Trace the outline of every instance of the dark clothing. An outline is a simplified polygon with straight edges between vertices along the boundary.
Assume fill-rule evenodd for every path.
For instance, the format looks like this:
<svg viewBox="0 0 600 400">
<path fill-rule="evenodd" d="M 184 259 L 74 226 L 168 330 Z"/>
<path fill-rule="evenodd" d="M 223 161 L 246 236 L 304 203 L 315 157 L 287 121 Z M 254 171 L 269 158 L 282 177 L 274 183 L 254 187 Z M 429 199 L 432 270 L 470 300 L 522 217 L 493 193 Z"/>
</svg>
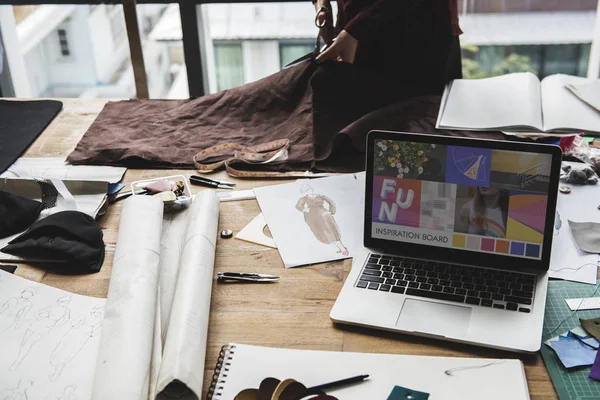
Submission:
<svg viewBox="0 0 600 400">
<path fill-rule="evenodd" d="M 254 164 L 246 167 L 255 170 L 295 170 L 316 169 L 342 172 L 364 169 L 365 136 L 372 129 L 397 129 L 414 132 L 460 135 L 472 133 L 440 131 L 435 129 L 435 121 L 443 88 L 448 81 L 461 76 L 459 38 L 453 33 L 448 0 L 338 0 L 339 10 L 337 30 L 345 29 L 359 41 L 355 65 L 332 61 L 321 64 L 303 63 L 246 85 L 196 99 L 176 101 L 157 100 L 108 103 L 67 160 L 75 165 L 84 163 L 134 166 L 191 167 L 194 154 L 217 144 L 231 143 L 252 146 L 286 138 L 290 141 L 289 158 L 280 164 Z M 496 132 L 487 136 L 498 138 L 502 135 Z M 482 137 L 483 133 L 477 132 L 474 136 Z"/>
<path fill-rule="evenodd" d="M 451 49 L 459 44 L 455 36 L 461 33 L 458 23 L 456 0 L 337 0 L 338 8 L 336 32 L 344 30 L 357 39 L 358 43 L 355 65 L 400 82 L 415 85 L 429 93 L 440 93 L 447 81 L 461 77 L 455 73 L 449 77 L 449 55 L 457 50 Z"/>
</svg>

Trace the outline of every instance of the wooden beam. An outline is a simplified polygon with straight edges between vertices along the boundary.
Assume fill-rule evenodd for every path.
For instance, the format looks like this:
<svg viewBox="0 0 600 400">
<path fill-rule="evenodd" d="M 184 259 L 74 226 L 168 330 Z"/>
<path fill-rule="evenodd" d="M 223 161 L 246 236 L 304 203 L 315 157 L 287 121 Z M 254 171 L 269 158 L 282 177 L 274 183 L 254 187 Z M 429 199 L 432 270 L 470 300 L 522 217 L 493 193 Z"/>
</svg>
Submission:
<svg viewBox="0 0 600 400">
<path fill-rule="evenodd" d="M 125 19 L 131 59 L 134 75 L 136 90 L 136 97 L 139 99 L 149 99 L 149 94 L 147 78 L 138 23 L 137 14 L 137 8 L 136 0 L 123 0 L 123 8 Z"/>
</svg>

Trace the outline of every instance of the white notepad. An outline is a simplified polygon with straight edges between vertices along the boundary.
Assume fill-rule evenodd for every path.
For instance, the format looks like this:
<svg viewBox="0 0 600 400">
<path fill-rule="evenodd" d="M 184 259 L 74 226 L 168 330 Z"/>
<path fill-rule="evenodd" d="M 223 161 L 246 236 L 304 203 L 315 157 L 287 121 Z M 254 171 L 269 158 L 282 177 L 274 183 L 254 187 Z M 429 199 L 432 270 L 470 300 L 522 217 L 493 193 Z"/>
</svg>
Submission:
<svg viewBox="0 0 600 400">
<path fill-rule="evenodd" d="M 505 130 L 551 132 L 577 131 L 600 132 L 600 113 L 592 107 L 579 99 L 567 86 L 577 86 L 592 82 L 584 78 L 560 74 L 548 76 L 541 81 L 531 73 L 514 73 L 485 79 L 457 79 L 448 84 L 443 96 L 437 121 L 436 128 L 443 129 L 482 130 Z"/>
<path fill-rule="evenodd" d="M 396 385 L 431 394 L 428 400 L 483 400 L 525 400 L 529 398 L 526 378 L 522 362 L 515 359 L 495 359 L 438 357 L 361 353 L 298 350 L 271 348 L 238 344 L 224 345 L 215 375 L 213 400 L 233 400 L 241 390 L 258 387 L 263 378 L 272 377 L 281 380 L 291 378 L 309 387 L 359 375 L 370 374 L 369 378 L 361 383 L 339 389 L 329 389 L 326 393 L 342 400 L 386 399 Z M 453 375 L 445 374 L 448 369 Z"/>
</svg>

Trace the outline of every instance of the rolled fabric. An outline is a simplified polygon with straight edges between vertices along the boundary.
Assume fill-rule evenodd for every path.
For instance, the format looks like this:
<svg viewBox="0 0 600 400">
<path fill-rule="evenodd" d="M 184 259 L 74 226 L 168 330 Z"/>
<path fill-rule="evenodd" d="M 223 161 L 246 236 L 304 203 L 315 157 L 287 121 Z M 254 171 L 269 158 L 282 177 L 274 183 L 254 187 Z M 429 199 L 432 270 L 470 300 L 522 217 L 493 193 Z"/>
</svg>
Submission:
<svg viewBox="0 0 600 400">
<path fill-rule="evenodd" d="M 155 325 L 157 310 L 161 236 L 163 216 L 163 202 L 151 196 L 133 196 L 125 201 L 119 226 L 119 231 L 101 336 L 101 340 L 94 381 L 92 399 L 96 400 L 135 399 L 146 400 L 149 394 L 150 374 Z"/>
<path fill-rule="evenodd" d="M 187 212 L 188 218 L 186 233 L 179 259 L 179 269 L 167 329 L 161 366 L 157 384 L 157 391 L 177 394 L 189 389 L 200 399 L 202 395 L 202 390 L 212 287 L 219 212 L 219 201 L 215 191 L 205 190 L 196 196 Z M 177 382 L 183 383 L 187 388 L 183 388 Z"/>
</svg>

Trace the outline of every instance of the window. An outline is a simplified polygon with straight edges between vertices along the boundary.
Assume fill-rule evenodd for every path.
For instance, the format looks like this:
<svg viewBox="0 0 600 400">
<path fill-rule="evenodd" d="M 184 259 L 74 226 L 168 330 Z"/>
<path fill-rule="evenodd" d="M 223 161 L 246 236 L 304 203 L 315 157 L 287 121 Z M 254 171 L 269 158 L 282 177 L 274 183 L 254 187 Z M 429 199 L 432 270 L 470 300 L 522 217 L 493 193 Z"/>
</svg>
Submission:
<svg viewBox="0 0 600 400">
<path fill-rule="evenodd" d="M 280 43 L 280 65 L 282 69 L 289 63 L 293 61 L 314 50 L 314 43 L 305 42 L 307 43 Z"/>
<path fill-rule="evenodd" d="M 463 72 L 466 78 L 479 78 L 517 72 L 529 71 L 534 73 L 541 79 L 550 75 L 560 73 L 578 76 L 586 76 L 590 49 L 590 44 L 565 44 L 563 45 L 527 45 L 505 46 L 463 46 Z"/>
<path fill-rule="evenodd" d="M 67 37 L 67 33 L 65 29 L 59 29 L 57 30 L 59 41 L 60 50 L 62 57 L 66 57 L 70 56 L 69 44 L 68 43 Z"/>
<path fill-rule="evenodd" d="M 108 11 L 113 43 L 114 47 L 117 48 L 127 40 L 127 35 L 123 9 L 122 6 L 116 6 L 108 6 Z"/>
<path fill-rule="evenodd" d="M 458 2 L 460 15 L 459 22 L 464 33 L 460 37 L 461 45 L 463 49 L 463 74 L 465 78 L 481 78 L 516 72 L 533 72 L 541 79 L 547 76 L 559 73 L 580 76 L 587 76 L 591 44 L 594 38 L 598 0 L 573 1 L 569 0 L 557 0 L 549 2 L 544 0 L 514 1 L 482 1 L 466 0 Z"/>
<path fill-rule="evenodd" d="M 216 71 L 217 89 L 219 91 L 239 86 L 244 84 L 242 48 L 241 44 L 215 43 L 214 46 L 214 55 Z"/>
</svg>

